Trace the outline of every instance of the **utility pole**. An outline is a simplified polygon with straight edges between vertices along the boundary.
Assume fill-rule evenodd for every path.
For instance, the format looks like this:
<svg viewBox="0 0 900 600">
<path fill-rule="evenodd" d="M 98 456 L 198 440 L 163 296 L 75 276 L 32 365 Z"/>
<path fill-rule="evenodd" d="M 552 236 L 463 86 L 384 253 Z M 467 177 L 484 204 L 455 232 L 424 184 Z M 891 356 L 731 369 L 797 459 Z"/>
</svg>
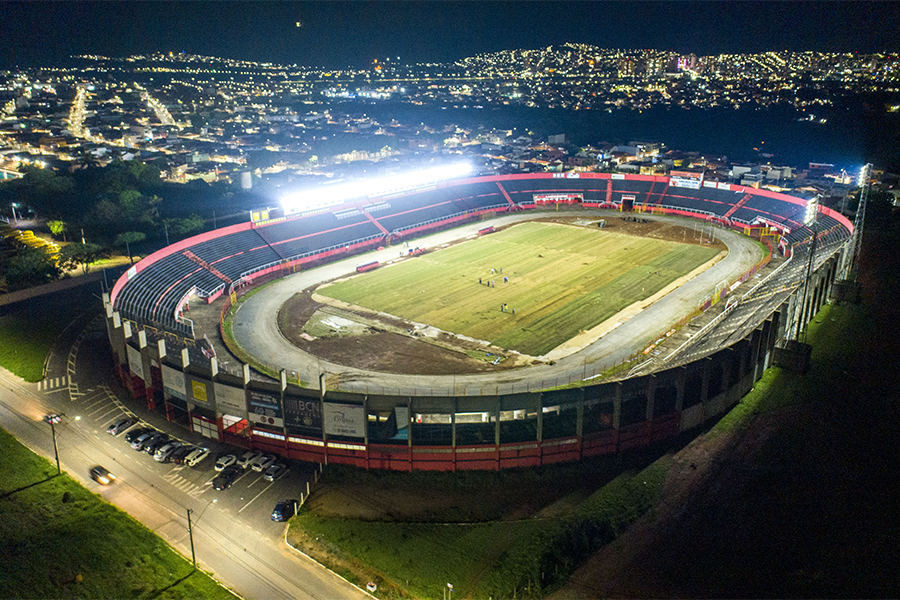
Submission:
<svg viewBox="0 0 900 600">
<path fill-rule="evenodd" d="M 192 533 L 192 526 L 191 517 L 192 509 L 187 509 L 188 529 L 189 536 L 191 548 L 193 568 L 196 570 L 196 561 L 194 545 Z"/>
</svg>

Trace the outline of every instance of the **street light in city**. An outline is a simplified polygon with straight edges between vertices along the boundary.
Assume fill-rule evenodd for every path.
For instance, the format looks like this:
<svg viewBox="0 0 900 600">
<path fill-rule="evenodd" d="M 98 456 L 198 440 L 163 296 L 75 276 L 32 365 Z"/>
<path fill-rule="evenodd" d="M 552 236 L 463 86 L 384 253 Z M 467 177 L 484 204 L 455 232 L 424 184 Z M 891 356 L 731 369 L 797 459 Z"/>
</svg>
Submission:
<svg viewBox="0 0 900 600">
<path fill-rule="evenodd" d="M 45 416 L 44 419 L 51 427 L 54 449 L 58 475 L 61 474 L 60 462 L 59 458 L 58 447 L 55 432 L 55 424 L 61 423 L 62 414 L 51 413 Z"/>
<path fill-rule="evenodd" d="M 192 561 L 194 570 L 196 570 L 196 561 L 194 545 L 192 533 L 191 513 L 194 511 L 191 509 L 187 509 L 188 530 L 190 541 L 192 556 Z"/>
</svg>

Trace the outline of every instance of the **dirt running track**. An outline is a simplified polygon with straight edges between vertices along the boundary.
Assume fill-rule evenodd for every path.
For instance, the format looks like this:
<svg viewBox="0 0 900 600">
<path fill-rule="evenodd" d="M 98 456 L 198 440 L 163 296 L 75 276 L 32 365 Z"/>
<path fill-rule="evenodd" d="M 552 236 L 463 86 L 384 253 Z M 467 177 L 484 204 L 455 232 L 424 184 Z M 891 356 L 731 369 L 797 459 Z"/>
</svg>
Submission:
<svg viewBox="0 0 900 600">
<path fill-rule="evenodd" d="M 548 364 L 497 372 L 460 375 L 407 375 L 379 372 L 346 366 L 313 356 L 294 345 L 279 331 L 276 315 L 283 304 L 297 293 L 325 281 L 354 272 L 356 265 L 369 260 L 387 261 L 397 258 L 397 249 L 389 248 L 360 257 L 338 262 L 287 277 L 253 296 L 239 307 L 233 319 L 234 338 L 243 349 L 263 362 L 297 372 L 306 381 L 317 382 L 320 371 L 330 374 L 339 374 L 340 389 L 368 393 L 455 395 L 476 395 L 528 391 L 567 383 L 612 366 L 645 347 L 650 340 L 687 314 L 723 280 L 733 280 L 761 259 L 761 250 L 756 243 L 735 232 L 717 229 L 716 234 L 729 249 L 728 255 L 716 264 L 668 294 L 665 298 L 638 312 L 593 344 Z M 474 235 L 484 223 L 476 223 L 416 240 L 419 247 L 432 248 Z M 489 222 L 496 227 L 549 216 L 540 212 L 505 216 Z M 618 212 L 585 210 L 578 213 L 581 218 L 600 217 L 610 219 L 620 217 Z M 668 217 L 645 216 L 649 220 L 691 227 L 692 222 Z"/>
</svg>

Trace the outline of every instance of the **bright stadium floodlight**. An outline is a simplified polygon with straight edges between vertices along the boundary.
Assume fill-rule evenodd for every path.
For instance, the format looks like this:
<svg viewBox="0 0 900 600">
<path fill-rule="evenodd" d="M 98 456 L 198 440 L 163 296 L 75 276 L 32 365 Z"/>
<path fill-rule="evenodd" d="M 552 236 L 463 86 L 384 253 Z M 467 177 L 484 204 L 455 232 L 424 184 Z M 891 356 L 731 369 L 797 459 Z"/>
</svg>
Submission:
<svg viewBox="0 0 900 600">
<path fill-rule="evenodd" d="M 865 186 L 868 176 L 869 169 L 871 165 L 866 163 L 861 169 L 858 178 L 857 183 L 857 187 L 861 188 Z"/>
<path fill-rule="evenodd" d="M 820 195 L 816 195 L 807 202 L 805 214 L 803 224 L 809 227 L 813 225 L 816 219 Z"/>
<path fill-rule="evenodd" d="M 334 206 L 353 200 L 371 199 L 429 186 L 438 182 L 458 178 L 471 173 L 473 167 L 465 161 L 427 169 L 363 181 L 343 183 L 304 190 L 286 195 L 282 197 L 281 204 L 286 215 Z"/>
</svg>

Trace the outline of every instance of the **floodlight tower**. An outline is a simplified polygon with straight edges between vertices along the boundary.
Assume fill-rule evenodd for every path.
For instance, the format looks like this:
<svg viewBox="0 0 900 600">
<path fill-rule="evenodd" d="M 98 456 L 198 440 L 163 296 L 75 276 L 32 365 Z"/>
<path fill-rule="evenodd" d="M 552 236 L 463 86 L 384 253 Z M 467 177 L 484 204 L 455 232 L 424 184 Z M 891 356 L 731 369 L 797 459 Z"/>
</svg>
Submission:
<svg viewBox="0 0 900 600">
<path fill-rule="evenodd" d="M 777 366 L 797 372 L 804 373 L 808 370 L 811 353 L 811 347 L 805 342 L 806 336 L 805 317 L 807 302 L 815 265 L 815 256 L 818 235 L 816 223 L 817 212 L 820 195 L 816 196 L 808 201 L 806 213 L 803 222 L 811 231 L 810 243 L 802 293 L 793 313 L 793 320 L 788 323 L 789 329 L 784 343 L 776 346 L 774 362 Z"/>
<path fill-rule="evenodd" d="M 804 219 L 804 223 L 812 232 L 808 254 L 808 260 L 806 272 L 804 279 L 802 299 L 800 306 L 800 313 L 797 319 L 797 334 L 793 339 L 805 344 L 806 330 L 804 326 L 805 309 L 808 298 L 814 267 L 815 254 L 817 247 L 817 218 L 818 206 L 822 195 L 817 195 L 808 201 Z"/>
<path fill-rule="evenodd" d="M 859 177 L 858 184 L 860 188 L 860 198 L 854 224 L 854 231 L 855 239 L 853 252 L 851 258 L 850 266 L 853 276 L 852 281 L 857 282 L 857 263 L 861 249 L 863 230 L 868 193 L 870 188 L 869 179 L 869 174 L 872 164 L 866 164 L 861 170 Z"/>
</svg>

